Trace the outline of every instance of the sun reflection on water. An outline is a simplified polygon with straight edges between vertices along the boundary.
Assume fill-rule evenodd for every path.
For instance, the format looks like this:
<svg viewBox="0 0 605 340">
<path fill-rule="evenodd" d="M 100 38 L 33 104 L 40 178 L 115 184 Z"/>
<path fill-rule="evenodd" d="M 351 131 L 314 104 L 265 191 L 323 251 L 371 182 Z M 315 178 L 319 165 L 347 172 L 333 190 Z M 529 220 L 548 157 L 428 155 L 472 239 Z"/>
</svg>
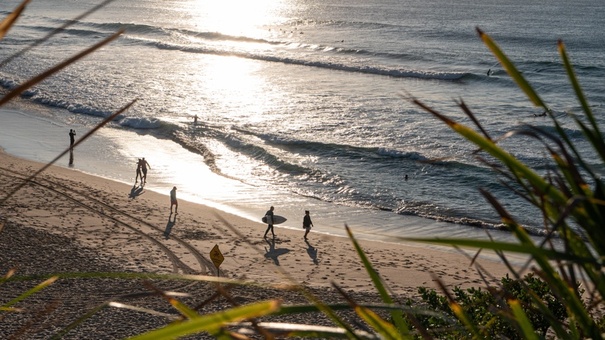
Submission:
<svg viewBox="0 0 605 340">
<path fill-rule="evenodd" d="M 277 23 L 278 21 L 282 20 L 280 13 L 284 10 L 287 1 L 275 0 L 256 0 L 252 1 L 246 0 L 193 0 L 190 5 L 191 15 L 193 20 L 197 20 L 200 25 L 213 28 L 217 32 L 224 34 L 250 36 L 252 32 Z"/>
</svg>

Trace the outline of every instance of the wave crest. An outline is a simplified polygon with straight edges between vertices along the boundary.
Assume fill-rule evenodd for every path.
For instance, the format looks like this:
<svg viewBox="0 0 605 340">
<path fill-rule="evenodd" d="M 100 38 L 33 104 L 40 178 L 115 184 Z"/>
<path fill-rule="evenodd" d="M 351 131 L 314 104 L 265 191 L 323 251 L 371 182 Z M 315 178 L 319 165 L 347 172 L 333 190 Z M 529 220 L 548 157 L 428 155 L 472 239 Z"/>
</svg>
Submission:
<svg viewBox="0 0 605 340">
<path fill-rule="evenodd" d="M 135 117 L 124 117 L 119 123 L 120 126 L 136 129 L 156 129 L 161 127 L 162 123 L 159 119 L 153 118 L 141 117 L 143 118 Z"/>
</svg>

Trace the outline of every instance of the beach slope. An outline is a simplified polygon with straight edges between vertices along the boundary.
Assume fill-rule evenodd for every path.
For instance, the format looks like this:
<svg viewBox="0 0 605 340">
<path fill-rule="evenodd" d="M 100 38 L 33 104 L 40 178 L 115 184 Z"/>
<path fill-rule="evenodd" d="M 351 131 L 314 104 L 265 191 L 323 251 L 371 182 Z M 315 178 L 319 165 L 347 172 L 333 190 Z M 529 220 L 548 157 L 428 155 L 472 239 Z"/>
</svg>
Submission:
<svg viewBox="0 0 605 340">
<path fill-rule="evenodd" d="M 74 272 L 119 272 L 209 275 L 256 282 L 257 286 L 233 289 L 231 293 L 238 303 L 247 303 L 268 298 L 279 298 L 292 303 L 305 301 L 298 293 L 278 288 L 297 283 L 304 285 L 328 301 L 342 301 L 332 287 L 332 282 L 362 300 L 371 301 L 376 299 L 371 281 L 365 271 L 349 239 L 310 232 L 308 242 L 303 239 L 304 231 L 275 227 L 276 239 L 263 239 L 265 225 L 205 206 L 179 200 L 178 214 L 171 214 L 169 193 L 162 195 L 138 186 L 132 186 L 89 175 L 67 168 L 51 167 L 17 192 L 0 207 L 0 273 L 4 275 L 13 268 L 19 276 Z M 59 279 L 51 287 L 16 306 L 25 310 L 21 313 L 15 313 L 0 322 L 0 330 L 5 335 L 23 332 L 43 336 L 63 327 L 94 307 L 108 301 L 126 301 L 176 315 L 168 303 L 159 298 L 133 299 L 128 294 L 151 292 L 142 280 L 104 279 Z M 438 288 L 434 281 L 437 277 L 448 286 L 485 286 L 468 256 L 453 251 L 416 245 L 359 240 L 362 247 L 390 289 L 400 298 L 415 298 L 418 287 Z M 164 325 L 168 321 L 165 317 L 109 307 L 72 332 L 93 331 L 101 337 L 123 337 Z M 5 195 L 23 182 L 24 178 L 40 168 L 42 164 L 19 159 L 0 152 L 0 191 Z M 158 289 L 191 294 L 183 301 L 195 306 L 211 297 L 215 291 L 209 284 L 187 281 L 151 280 Z M 11 282 L 0 285 L 0 299 L 5 303 L 40 281 Z M 508 273 L 504 265 L 494 260 L 478 259 L 482 266 L 497 279 Z M 231 303 L 219 297 L 199 308 L 201 313 L 227 308 Z M 210 252 L 217 245 L 224 258 L 219 272 L 212 261 Z M 34 327 L 29 324 L 41 315 L 45 321 Z"/>
</svg>

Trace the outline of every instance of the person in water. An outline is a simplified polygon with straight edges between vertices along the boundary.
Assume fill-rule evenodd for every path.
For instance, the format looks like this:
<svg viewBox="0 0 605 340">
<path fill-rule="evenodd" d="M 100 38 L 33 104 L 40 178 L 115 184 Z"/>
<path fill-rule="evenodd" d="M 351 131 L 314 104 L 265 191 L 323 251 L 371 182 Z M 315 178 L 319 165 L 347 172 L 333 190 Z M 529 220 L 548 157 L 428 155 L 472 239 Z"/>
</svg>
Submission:
<svg viewBox="0 0 605 340">
<path fill-rule="evenodd" d="M 305 214 L 303 218 L 303 227 L 305 230 L 304 239 L 306 240 L 309 233 L 313 224 L 310 217 L 310 212 L 307 210 L 305 210 Z"/>
<path fill-rule="evenodd" d="M 74 129 L 70 129 L 69 133 L 70 143 L 70 149 L 73 148 L 74 142 L 75 144 L 75 139 L 76 133 Z"/>
<path fill-rule="evenodd" d="M 137 183 L 139 178 L 141 179 L 141 183 L 143 179 L 142 174 L 142 170 L 141 159 L 138 159 L 137 162 L 136 174 L 135 179 L 135 184 Z"/>
<path fill-rule="evenodd" d="M 273 238 L 275 238 L 273 223 L 274 225 L 274 215 L 273 210 L 274 212 L 274 208 L 272 205 L 269 210 L 266 213 L 267 222 L 268 226 L 263 237 L 266 238 L 269 231 L 270 230 L 272 234 Z"/>
<path fill-rule="evenodd" d="M 139 163 L 141 167 L 142 173 L 141 181 L 142 183 L 146 183 L 147 172 L 148 168 L 148 166 L 150 170 L 151 168 L 148 162 L 146 161 L 144 157 L 141 159 L 140 159 Z"/>
</svg>

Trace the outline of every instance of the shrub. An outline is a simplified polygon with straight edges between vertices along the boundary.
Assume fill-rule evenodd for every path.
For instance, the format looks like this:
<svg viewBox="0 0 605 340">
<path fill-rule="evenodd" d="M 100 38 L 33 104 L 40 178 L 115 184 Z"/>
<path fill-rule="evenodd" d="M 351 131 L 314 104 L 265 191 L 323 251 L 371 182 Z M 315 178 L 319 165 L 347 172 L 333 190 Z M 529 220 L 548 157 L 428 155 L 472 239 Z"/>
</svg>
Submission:
<svg viewBox="0 0 605 340">
<path fill-rule="evenodd" d="M 458 287 L 453 288 L 454 300 L 461 306 L 471 322 L 479 328 L 483 336 L 490 338 L 504 337 L 512 339 L 522 339 L 514 325 L 509 321 L 510 315 L 506 301 L 510 299 L 519 300 L 533 327 L 539 335 L 545 336 L 552 322 L 562 323 L 567 317 L 565 306 L 554 296 L 547 283 L 530 273 L 522 279 L 513 279 L 507 276 L 501 279 L 501 287 L 484 290 L 480 288 L 469 288 L 465 290 Z M 451 309 L 446 296 L 439 294 L 437 290 L 420 287 L 418 291 L 424 304 L 431 310 L 451 317 L 447 318 L 430 316 L 415 316 L 425 330 L 435 330 L 434 335 L 440 338 L 458 339 L 467 334 L 463 324 L 459 321 L 452 323 L 456 316 Z M 546 305 L 551 313 L 556 319 L 550 320 L 532 303 L 535 297 Z M 407 304 L 410 306 L 414 303 L 410 300 Z"/>
</svg>

